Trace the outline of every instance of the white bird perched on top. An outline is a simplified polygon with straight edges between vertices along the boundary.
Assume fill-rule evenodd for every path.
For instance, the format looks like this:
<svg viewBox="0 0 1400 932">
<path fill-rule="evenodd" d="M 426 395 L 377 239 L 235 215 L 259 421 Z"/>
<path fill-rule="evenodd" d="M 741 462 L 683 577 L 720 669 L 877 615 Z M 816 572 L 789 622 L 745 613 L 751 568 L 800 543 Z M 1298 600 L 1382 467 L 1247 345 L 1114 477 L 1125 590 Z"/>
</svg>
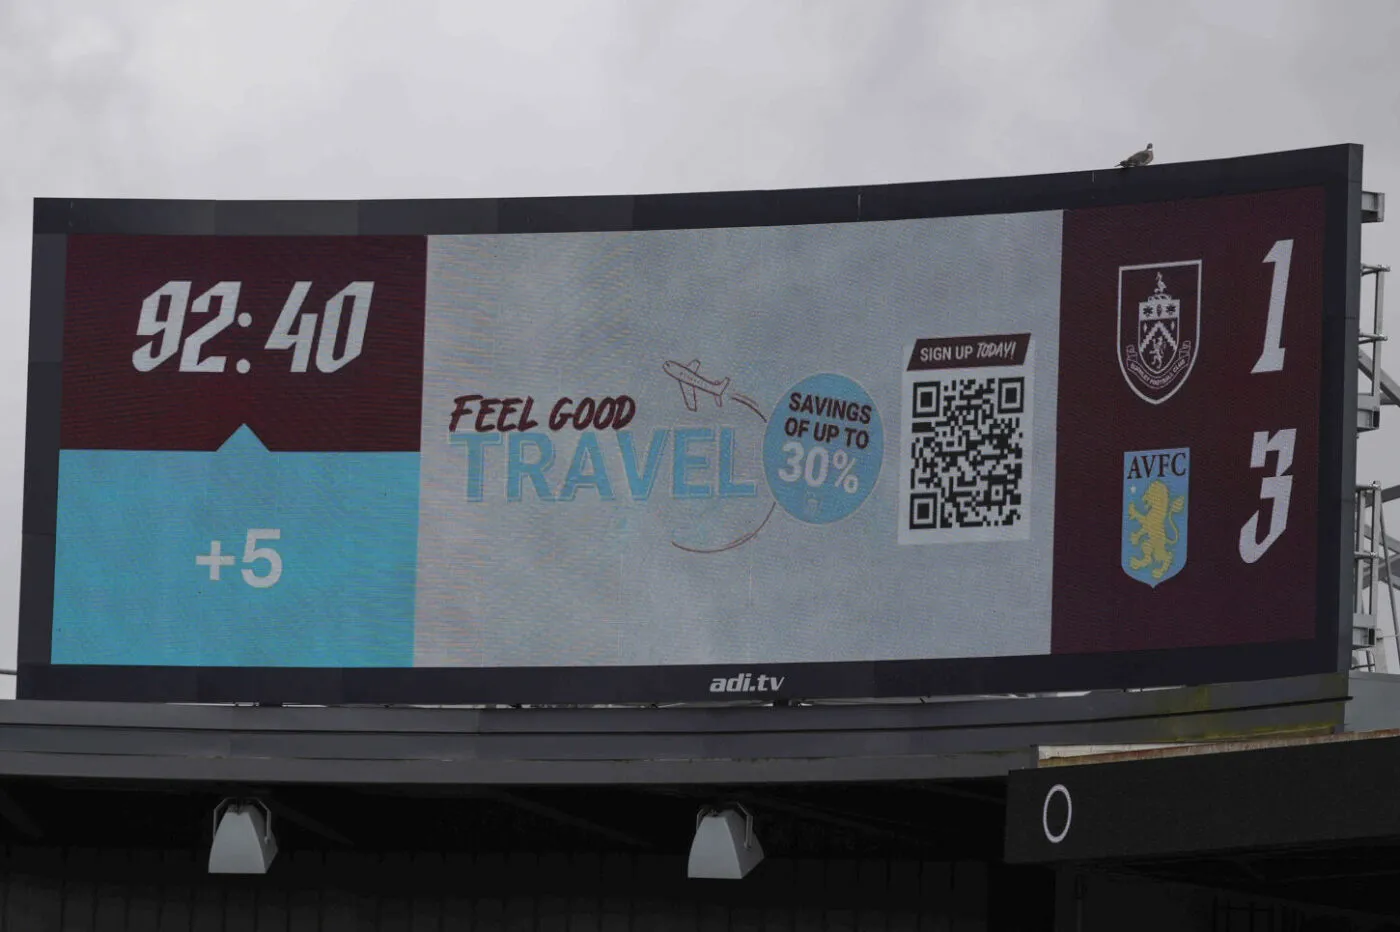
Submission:
<svg viewBox="0 0 1400 932">
<path fill-rule="evenodd" d="M 1126 168 L 1144 166 L 1152 162 L 1154 157 L 1153 146 L 1150 141 L 1145 148 L 1135 153 L 1117 164 L 1117 167 L 1121 167 Z"/>
</svg>

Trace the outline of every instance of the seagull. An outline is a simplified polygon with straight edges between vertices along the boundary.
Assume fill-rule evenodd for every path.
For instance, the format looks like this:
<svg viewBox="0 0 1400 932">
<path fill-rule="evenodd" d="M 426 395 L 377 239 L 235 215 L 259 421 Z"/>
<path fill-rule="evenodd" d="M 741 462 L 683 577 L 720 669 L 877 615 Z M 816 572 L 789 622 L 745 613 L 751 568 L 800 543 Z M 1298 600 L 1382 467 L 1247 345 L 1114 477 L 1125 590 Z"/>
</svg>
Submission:
<svg viewBox="0 0 1400 932">
<path fill-rule="evenodd" d="M 1135 153 L 1117 164 L 1117 167 L 1127 168 L 1144 166 L 1152 162 L 1154 157 L 1153 149 L 1153 145 L 1150 141 L 1145 148 Z"/>
</svg>

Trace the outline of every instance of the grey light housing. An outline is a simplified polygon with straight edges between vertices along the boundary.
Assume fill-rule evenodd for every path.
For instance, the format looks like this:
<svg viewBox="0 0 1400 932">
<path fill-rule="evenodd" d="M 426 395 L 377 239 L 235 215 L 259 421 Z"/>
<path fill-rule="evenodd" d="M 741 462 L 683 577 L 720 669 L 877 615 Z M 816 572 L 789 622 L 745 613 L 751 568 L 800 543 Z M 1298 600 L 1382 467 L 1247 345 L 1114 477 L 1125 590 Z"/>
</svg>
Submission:
<svg viewBox="0 0 1400 932">
<path fill-rule="evenodd" d="M 752 829 L 753 818 L 742 806 L 722 809 L 709 808 L 701 809 L 697 817 L 697 825 L 689 855 L 687 874 L 688 878 L 723 879 L 743 879 L 764 857 L 764 852 Z"/>
<path fill-rule="evenodd" d="M 265 874 L 277 853 L 277 845 L 271 827 L 271 812 L 258 800 L 231 800 L 225 799 L 214 811 L 215 831 L 210 851 L 208 872 L 212 874 Z"/>
</svg>

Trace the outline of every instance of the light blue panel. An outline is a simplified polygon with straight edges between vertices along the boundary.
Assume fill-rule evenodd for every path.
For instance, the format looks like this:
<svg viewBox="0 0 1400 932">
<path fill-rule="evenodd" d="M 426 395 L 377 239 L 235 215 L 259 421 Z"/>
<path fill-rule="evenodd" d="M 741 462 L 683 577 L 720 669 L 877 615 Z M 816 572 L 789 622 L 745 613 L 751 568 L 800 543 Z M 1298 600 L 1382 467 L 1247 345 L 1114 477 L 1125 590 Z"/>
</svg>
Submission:
<svg viewBox="0 0 1400 932">
<path fill-rule="evenodd" d="M 52 663 L 220 666 L 405 667 L 413 663 L 419 481 L 419 453 L 270 453 L 245 425 L 217 452 L 61 451 L 60 462 Z M 273 585 L 260 587 L 245 582 L 244 570 L 265 578 L 273 567 L 267 558 L 244 562 L 249 529 L 276 529 L 281 536 L 253 544 L 275 550 L 282 561 L 281 575 Z M 217 539 L 223 553 L 217 581 L 195 558 L 208 555 Z"/>
</svg>

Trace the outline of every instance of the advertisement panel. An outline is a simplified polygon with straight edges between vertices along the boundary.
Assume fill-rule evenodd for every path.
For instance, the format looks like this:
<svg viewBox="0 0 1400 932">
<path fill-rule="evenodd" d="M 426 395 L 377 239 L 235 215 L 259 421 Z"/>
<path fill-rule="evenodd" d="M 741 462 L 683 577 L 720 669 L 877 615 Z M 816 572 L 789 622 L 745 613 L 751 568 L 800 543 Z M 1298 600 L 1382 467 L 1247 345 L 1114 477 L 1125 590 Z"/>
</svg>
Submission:
<svg viewBox="0 0 1400 932">
<path fill-rule="evenodd" d="M 1354 439 L 1346 367 L 1355 365 L 1355 307 L 1344 286 L 1358 149 L 1341 148 L 1111 173 L 840 190 L 534 201 L 252 205 L 169 202 L 37 202 L 20 695 L 60 698 L 326 702 L 595 702 L 914 695 L 1179 684 L 1337 669 L 1344 513 Z"/>
</svg>

